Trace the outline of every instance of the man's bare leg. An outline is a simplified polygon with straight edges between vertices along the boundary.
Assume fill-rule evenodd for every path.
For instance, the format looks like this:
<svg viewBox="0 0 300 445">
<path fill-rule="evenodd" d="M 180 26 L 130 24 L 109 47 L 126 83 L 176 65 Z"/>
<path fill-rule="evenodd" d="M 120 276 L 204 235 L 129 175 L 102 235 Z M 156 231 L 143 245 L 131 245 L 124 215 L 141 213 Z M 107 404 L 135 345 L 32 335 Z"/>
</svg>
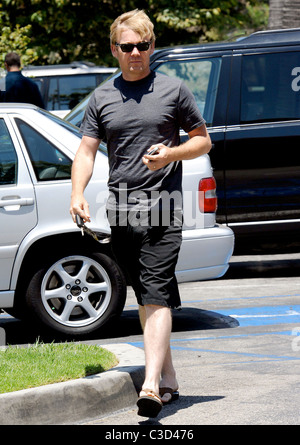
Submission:
<svg viewBox="0 0 300 445">
<path fill-rule="evenodd" d="M 162 369 L 160 387 L 166 387 L 174 389 L 172 390 L 174 391 L 178 390 L 178 383 L 176 377 L 176 373 L 173 364 L 171 353 L 170 345 L 169 344 L 166 354 Z M 170 393 L 165 393 L 167 394 L 164 394 L 162 398 L 161 398 L 164 403 L 169 402 L 172 397 Z"/>
<path fill-rule="evenodd" d="M 144 343 L 145 351 L 146 373 L 143 388 L 151 389 L 158 394 L 160 386 L 169 387 L 177 391 L 178 387 L 175 370 L 173 365 L 170 347 L 170 337 L 172 326 L 171 310 L 168 308 L 154 305 L 139 306 L 139 311 L 141 324 L 144 331 Z M 169 401 L 171 396 L 167 393 L 162 398 L 163 403 Z"/>
</svg>

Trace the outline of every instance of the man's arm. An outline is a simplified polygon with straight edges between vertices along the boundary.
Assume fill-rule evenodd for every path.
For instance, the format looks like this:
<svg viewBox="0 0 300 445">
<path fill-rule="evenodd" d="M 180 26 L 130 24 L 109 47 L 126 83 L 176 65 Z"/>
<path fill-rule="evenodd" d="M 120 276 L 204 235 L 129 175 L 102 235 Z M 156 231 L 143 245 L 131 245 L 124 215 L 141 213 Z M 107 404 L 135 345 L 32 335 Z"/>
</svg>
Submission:
<svg viewBox="0 0 300 445">
<path fill-rule="evenodd" d="M 95 158 L 101 140 L 87 136 L 83 136 L 82 140 L 75 157 L 72 167 L 72 189 L 70 211 L 74 222 L 76 222 L 75 215 L 78 214 L 86 221 L 90 221 L 89 205 L 88 204 L 84 197 L 84 191 L 91 177 L 92 176 Z"/>
<path fill-rule="evenodd" d="M 185 160 L 193 159 L 209 152 L 212 146 L 210 137 L 207 131 L 205 123 L 203 125 L 195 129 L 188 133 L 189 137 L 189 140 L 178 146 L 174 147 L 168 147 L 162 144 L 157 144 L 159 151 L 157 155 L 145 155 L 143 158 L 143 163 L 147 165 L 149 169 L 158 169 L 163 167 L 171 162 Z M 151 150 L 155 145 L 150 147 Z"/>
</svg>

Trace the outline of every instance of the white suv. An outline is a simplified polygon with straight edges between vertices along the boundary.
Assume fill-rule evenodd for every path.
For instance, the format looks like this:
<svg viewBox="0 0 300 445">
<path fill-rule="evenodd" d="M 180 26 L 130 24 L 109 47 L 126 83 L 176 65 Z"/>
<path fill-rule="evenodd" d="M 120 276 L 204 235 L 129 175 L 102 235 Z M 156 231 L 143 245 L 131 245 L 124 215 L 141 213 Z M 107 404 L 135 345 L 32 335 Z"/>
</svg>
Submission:
<svg viewBox="0 0 300 445">
<path fill-rule="evenodd" d="M 108 77 L 116 71 L 116 68 L 96 66 L 92 63 L 86 62 L 74 62 L 68 65 L 29 66 L 23 68 L 22 72 L 24 76 L 29 77 L 37 84 L 40 90 L 46 109 L 61 117 L 63 117 L 83 99 L 87 94 L 93 90 Z M 5 83 L 2 78 L 2 91 Z"/>
</svg>

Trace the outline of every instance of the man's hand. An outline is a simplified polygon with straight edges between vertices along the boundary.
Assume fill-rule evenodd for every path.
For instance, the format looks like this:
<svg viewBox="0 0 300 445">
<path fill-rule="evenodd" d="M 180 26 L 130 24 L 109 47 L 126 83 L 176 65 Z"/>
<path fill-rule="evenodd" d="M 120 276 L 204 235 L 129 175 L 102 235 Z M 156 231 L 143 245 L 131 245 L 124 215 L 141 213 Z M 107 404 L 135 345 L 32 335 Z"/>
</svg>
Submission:
<svg viewBox="0 0 300 445">
<path fill-rule="evenodd" d="M 204 124 L 188 133 L 189 139 L 182 144 L 176 147 L 170 147 L 160 144 L 152 145 L 148 151 L 150 151 L 156 147 L 159 147 L 158 152 L 152 155 L 145 154 L 142 159 L 144 164 L 152 171 L 155 171 L 165 166 L 171 162 L 193 159 L 209 152 L 211 148 L 211 140 L 206 128 L 205 124 Z"/>
<path fill-rule="evenodd" d="M 82 217 L 85 223 L 86 222 L 90 222 L 90 218 L 89 205 L 83 196 L 82 198 L 73 197 L 71 198 L 70 213 L 75 224 L 76 222 L 76 215 L 78 215 Z"/>
<path fill-rule="evenodd" d="M 163 167 L 169 163 L 171 161 L 169 157 L 171 150 L 170 148 L 162 144 L 157 144 L 151 146 L 148 151 L 149 153 L 153 150 L 158 147 L 158 149 L 155 153 L 151 155 L 149 154 L 145 154 L 142 159 L 143 163 L 148 167 L 148 169 L 152 171 L 157 170 Z"/>
</svg>

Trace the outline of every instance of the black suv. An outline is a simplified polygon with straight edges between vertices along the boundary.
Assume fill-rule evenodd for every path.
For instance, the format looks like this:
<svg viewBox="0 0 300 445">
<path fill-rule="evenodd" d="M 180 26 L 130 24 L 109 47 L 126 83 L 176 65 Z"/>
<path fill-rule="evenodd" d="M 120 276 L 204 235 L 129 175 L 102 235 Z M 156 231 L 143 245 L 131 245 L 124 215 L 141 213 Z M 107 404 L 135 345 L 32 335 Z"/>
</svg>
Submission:
<svg viewBox="0 0 300 445">
<path fill-rule="evenodd" d="M 227 224 L 234 230 L 236 237 L 236 253 L 245 246 L 254 248 L 282 246 L 299 247 L 300 241 L 300 29 L 268 31 L 258 32 L 233 42 L 207 44 L 166 48 L 155 51 L 151 59 L 151 68 L 156 71 L 181 78 L 188 86 L 194 94 L 200 109 L 206 121 L 214 146 L 210 153 L 211 160 L 217 182 L 218 208 L 217 216 L 218 222 Z M 79 126 L 87 100 L 66 118 Z"/>
<path fill-rule="evenodd" d="M 151 66 L 154 70 L 183 79 L 193 92 L 206 121 L 214 146 L 210 153 L 211 160 L 217 182 L 218 206 L 217 218 L 219 222 L 226 223 L 234 230 L 236 237 L 236 251 L 246 243 L 254 248 L 269 245 L 299 245 L 300 237 L 300 29 L 256 32 L 250 36 L 231 43 L 211 44 L 168 48 L 156 51 L 152 58 Z"/>
</svg>

